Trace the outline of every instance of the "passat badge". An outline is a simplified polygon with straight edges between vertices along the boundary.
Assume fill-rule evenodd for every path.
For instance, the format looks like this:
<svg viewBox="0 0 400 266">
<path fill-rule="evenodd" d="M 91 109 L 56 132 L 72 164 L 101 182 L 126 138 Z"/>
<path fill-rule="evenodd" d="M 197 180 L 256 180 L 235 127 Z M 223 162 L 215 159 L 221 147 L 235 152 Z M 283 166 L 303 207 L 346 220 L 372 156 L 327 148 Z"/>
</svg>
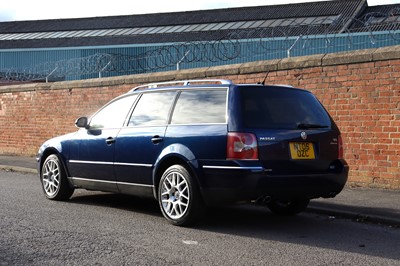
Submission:
<svg viewBox="0 0 400 266">
<path fill-rule="evenodd" d="M 276 141 L 276 137 L 260 137 L 259 140 L 262 141 Z"/>
</svg>

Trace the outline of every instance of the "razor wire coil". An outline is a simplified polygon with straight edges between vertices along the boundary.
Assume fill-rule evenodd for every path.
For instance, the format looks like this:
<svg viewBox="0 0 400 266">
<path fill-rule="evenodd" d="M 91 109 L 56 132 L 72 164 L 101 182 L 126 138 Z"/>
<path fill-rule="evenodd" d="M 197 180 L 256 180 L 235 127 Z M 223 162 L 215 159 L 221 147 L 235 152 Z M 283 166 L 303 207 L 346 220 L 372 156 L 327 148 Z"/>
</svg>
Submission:
<svg viewBox="0 0 400 266">
<path fill-rule="evenodd" d="M 89 76 L 94 74 L 105 75 L 115 75 L 154 72 L 173 68 L 178 64 L 206 64 L 215 65 L 261 59 L 266 56 L 278 58 L 292 55 L 295 50 L 300 54 L 306 51 L 324 51 L 337 50 L 365 45 L 365 41 L 370 45 L 385 42 L 393 42 L 397 45 L 400 41 L 400 8 L 395 8 L 386 13 L 369 13 L 358 19 L 346 17 L 340 15 L 333 19 L 328 20 L 324 18 L 314 20 L 311 25 L 295 19 L 282 20 L 278 26 L 264 28 L 256 28 L 228 31 L 223 31 L 217 40 L 180 42 L 158 47 L 146 48 L 144 52 L 133 55 L 118 53 L 97 53 L 86 56 L 46 62 L 19 67 L 0 68 L 0 80 L 11 81 L 35 81 L 53 79 L 64 79 L 69 76 Z M 356 38 L 361 34 L 367 36 L 361 44 Z M 336 41 L 340 38 L 341 42 Z"/>
</svg>

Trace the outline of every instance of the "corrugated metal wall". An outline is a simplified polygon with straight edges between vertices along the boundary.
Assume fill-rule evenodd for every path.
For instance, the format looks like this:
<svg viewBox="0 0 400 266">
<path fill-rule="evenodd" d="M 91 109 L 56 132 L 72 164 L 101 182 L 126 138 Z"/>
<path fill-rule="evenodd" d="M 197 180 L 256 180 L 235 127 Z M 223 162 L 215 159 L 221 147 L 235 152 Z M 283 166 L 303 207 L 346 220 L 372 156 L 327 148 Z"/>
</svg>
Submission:
<svg viewBox="0 0 400 266">
<path fill-rule="evenodd" d="M 216 42 L 175 44 L 139 45 L 124 45 L 101 47 L 87 47 L 31 49 L 0 50 L 0 74 L 4 76 L 7 71 L 17 73 L 38 79 L 51 78 L 48 80 L 72 80 L 142 73 L 172 70 L 176 69 L 179 62 L 179 69 L 185 69 L 256 61 L 317 54 L 334 53 L 338 52 L 395 45 L 400 44 L 400 31 L 384 32 L 349 33 L 343 34 L 271 38 L 244 40 L 233 40 Z"/>
</svg>

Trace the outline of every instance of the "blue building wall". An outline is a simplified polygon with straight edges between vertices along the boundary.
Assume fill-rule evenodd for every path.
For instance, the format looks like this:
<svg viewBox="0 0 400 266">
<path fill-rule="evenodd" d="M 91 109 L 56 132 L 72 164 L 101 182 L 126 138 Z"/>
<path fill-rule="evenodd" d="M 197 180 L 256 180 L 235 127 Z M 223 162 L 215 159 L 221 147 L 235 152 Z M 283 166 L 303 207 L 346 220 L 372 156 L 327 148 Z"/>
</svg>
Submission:
<svg viewBox="0 0 400 266">
<path fill-rule="evenodd" d="M 57 48 L 0 50 L 0 78 L 6 79 L 33 80 L 43 80 L 47 78 L 51 80 L 72 80 L 122 75 L 172 70 L 213 66 L 283 58 L 319 54 L 332 53 L 362 49 L 383 47 L 400 44 L 400 31 L 384 31 L 380 32 L 350 33 L 343 34 L 269 38 L 238 40 L 227 40 L 207 42 L 175 43 L 107 46 L 97 47 L 81 47 Z"/>
</svg>

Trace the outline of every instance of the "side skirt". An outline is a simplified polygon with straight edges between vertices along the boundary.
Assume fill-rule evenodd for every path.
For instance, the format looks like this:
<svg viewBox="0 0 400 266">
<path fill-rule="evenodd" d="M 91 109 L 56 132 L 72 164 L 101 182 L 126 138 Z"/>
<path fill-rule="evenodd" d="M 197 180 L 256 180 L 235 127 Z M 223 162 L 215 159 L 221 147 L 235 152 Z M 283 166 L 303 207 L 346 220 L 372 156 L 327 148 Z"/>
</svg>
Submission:
<svg viewBox="0 0 400 266">
<path fill-rule="evenodd" d="M 73 184 L 73 186 L 77 188 L 81 188 L 91 190 L 107 192 L 112 192 L 145 197 L 154 197 L 153 192 L 154 186 L 152 185 L 132 183 L 120 182 L 101 180 L 90 179 L 74 177 L 68 177 L 69 181 Z"/>
</svg>

